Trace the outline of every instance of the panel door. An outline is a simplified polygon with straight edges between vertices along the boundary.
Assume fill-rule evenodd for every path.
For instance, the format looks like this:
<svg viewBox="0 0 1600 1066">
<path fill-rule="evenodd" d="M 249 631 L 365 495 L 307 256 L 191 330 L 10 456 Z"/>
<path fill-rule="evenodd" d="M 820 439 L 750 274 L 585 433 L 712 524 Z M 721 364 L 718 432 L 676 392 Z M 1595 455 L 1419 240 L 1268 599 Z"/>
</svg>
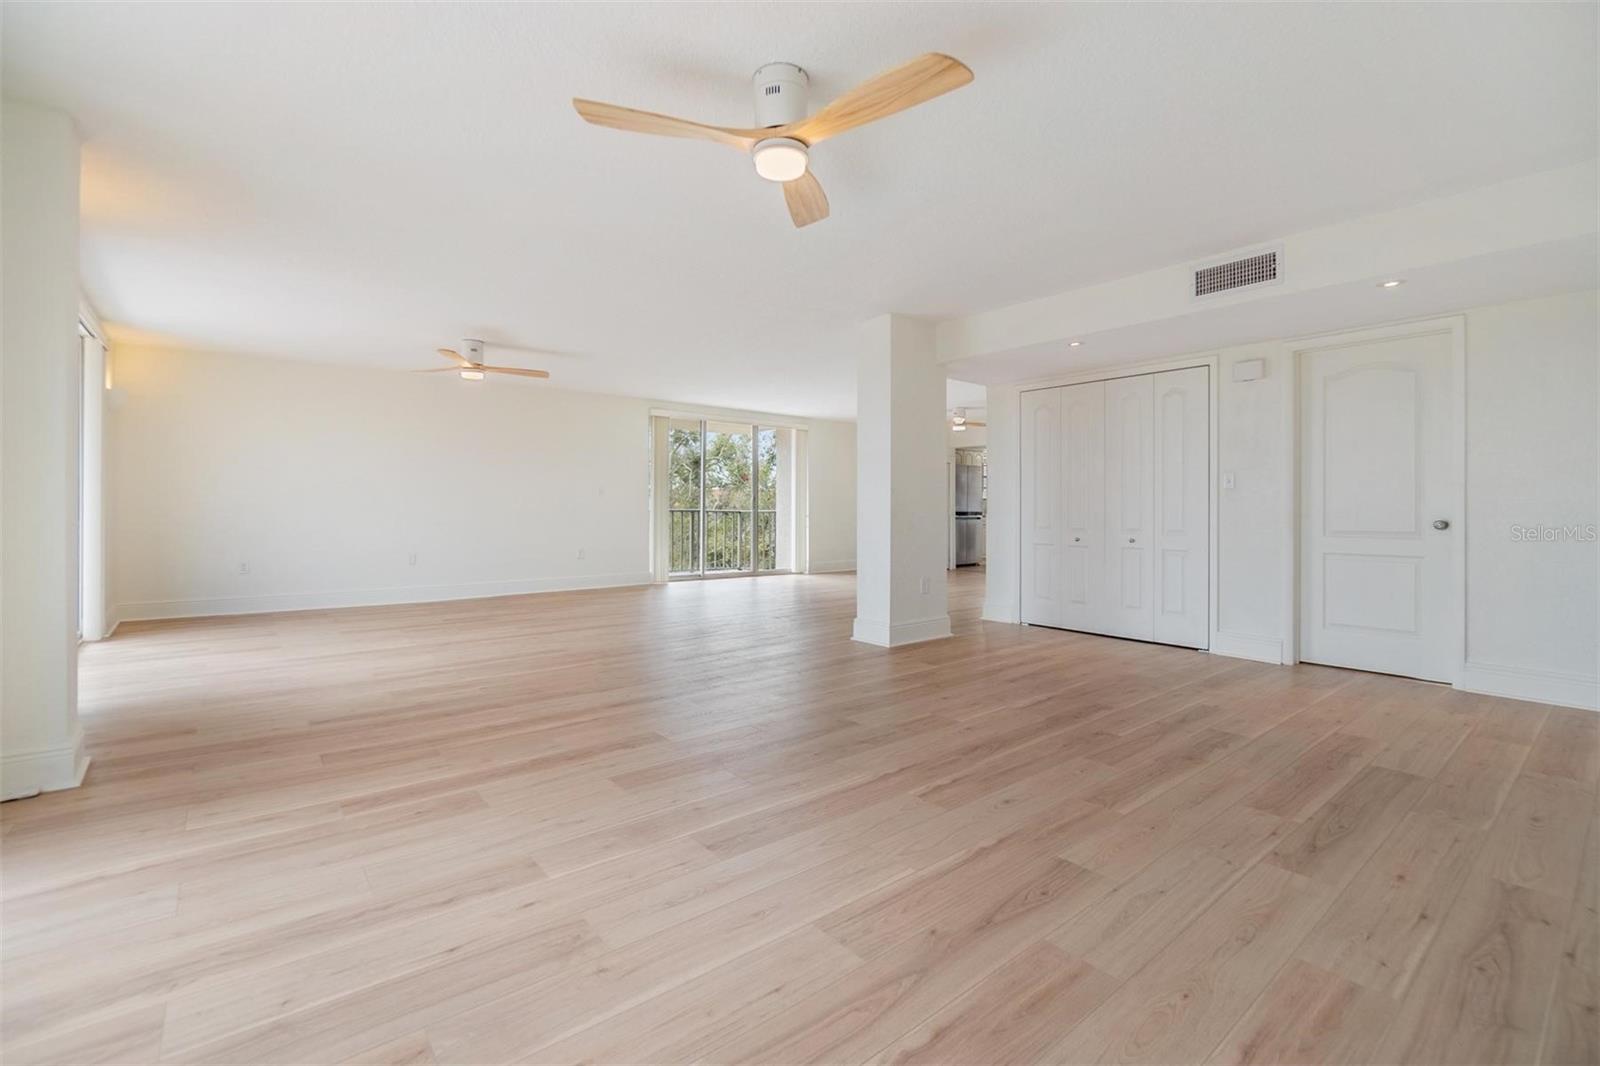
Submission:
<svg viewBox="0 0 1600 1066">
<path fill-rule="evenodd" d="M 1452 437 L 1452 341 L 1448 333 L 1380 340 L 1302 355 L 1301 654 L 1302 660 L 1443 681 L 1453 680 L 1455 631 L 1454 555 L 1460 548 L 1461 515 L 1452 513 L 1454 466 L 1449 457 Z"/>
<path fill-rule="evenodd" d="M 1209 367 L 1196 367 L 1153 374 L 1154 541 L 1153 546 L 1154 640 L 1202 649 L 1208 645 L 1209 534 L 1210 528 Z"/>
<path fill-rule="evenodd" d="M 1060 594 L 1061 540 L 1061 388 L 1027 391 L 1021 394 L 1021 589 L 1020 618 L 1026 623 L 1054 626 L 1061 625 Z"/>
<path fill-rule="evenodd" d="M 1105 584 L 1106 602 L 1100 629 L 1113 634 L 1147 640 L 1154 636 L 1153 557 L 1153 476 L 1152 375 L 1144 375 L 1105 382 Z"/>
<path fill-rule="evenodd" d="M 1106 597 L 1105 572 L 1105 382 L 1092 382 L 1061 389 L 1062 454 L 1061 459 L 1062 542 L 1060 626 L 1069 628 L 1096 631 L 1105 628 Z"/>
</svg>

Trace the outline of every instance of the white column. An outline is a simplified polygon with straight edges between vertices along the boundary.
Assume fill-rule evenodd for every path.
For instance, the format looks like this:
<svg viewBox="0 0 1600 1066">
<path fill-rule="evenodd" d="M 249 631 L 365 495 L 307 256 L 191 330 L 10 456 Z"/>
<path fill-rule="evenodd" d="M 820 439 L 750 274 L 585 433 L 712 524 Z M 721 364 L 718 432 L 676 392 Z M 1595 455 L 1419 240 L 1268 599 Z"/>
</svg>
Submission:
<svg viewBox="0 0 1600 1066">
<path fill-rule="evenodd" d="M 80 339 L 78 333 L 78 259 L 79 146 L 70 120 L 64 113 L 6 100 L 0 120 L 0 193 L 3 326 L 0 330 L 0 587 L 0 797 L 11 798 L 78 785 L 87 766 L 76 709 L 76 626 L 78 573 L 77 486 Z"/>
<path fill-rule="evenodd" d="M 988 386 L 986 399 L 988 484 L 986 531 L 985 597 L 982 612 L 984 620 L 1013 623 L 1019 622 L 1019 549 L 1020 463 L 1019 390 L 1013 386 Z"/>
<path fill-rule="evenodd" d="M 950 636 L 946 583 L 946 488 L 945 375 L 934 356 L 934 335 L 931 323 L 892 313 L 863 324 L 858 335 L 857 457 L 857 612 L 853 634 L 855 640 L 887 647 Z"/>
</svg>

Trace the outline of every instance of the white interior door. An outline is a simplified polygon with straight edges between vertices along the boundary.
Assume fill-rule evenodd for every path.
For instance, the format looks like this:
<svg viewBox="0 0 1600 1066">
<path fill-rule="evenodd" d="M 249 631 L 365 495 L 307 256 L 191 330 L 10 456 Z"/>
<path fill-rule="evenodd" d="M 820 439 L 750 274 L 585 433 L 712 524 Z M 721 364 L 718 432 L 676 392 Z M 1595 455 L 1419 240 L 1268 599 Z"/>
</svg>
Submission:
<svg viewBox="0 0 1600 1066">
<path fill-rule="evenodd" d="M 1208 645 L 1210 493 L 1209 368 L 1193 367 L 1153 375 L 1154 473 L 1154 640 L 1202 649 Z"/>
<path fill-rule="evenodd" d="M 1020 615 L 1022 622 L 1051 626 L 1060 626 L 1061 486 L 1061 388 L 1027 391 L 1021 394 L 1021 453 L 1022 457 L 1021 530 L 1021 590 Z"/>
<path fill-rule="evenodd" d="M 1104 443 L 1105 382 L 1094 382 L 1061 388 L 1061 454 L 1062 552 L 1059 625 L 1070 629 L 1101 630 L 1106 609 L 1105 556 L 1105 466 Z"/>
<path fill-rule="evenodd" d="M 1301 531 L 1302 613 L 1300 655 L 1302 660 L 1443 681 L 1454 680 L 1457 602 L 1454 555 L 1461 547 L 1451 443 L 1454 433 L 1452 337 L 1448 332 L 1373 341 L 1306 353 L 1302 357 L 1302 458 Z"/>
<path fill-rule="evenodd" d="M 1153 638 L 1152 539 L 1153 470 L 1151 461 L 1153 388 L 1150 374 L 1105 382 L 1105 492 L 1107 549 L 1105 553 L 1107 598 L 1103 629 L 1113 634 L 1147 640 Z"/>
</svg>

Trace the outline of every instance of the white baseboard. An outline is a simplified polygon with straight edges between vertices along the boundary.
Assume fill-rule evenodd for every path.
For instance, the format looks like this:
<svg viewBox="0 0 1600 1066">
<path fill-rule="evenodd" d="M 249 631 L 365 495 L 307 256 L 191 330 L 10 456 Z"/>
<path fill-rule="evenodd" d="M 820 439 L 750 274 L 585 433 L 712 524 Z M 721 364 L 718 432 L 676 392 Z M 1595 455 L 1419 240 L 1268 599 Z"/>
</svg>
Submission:
<svg viewBox="0 0 1600 1066">
<path fill-rule="evenodd" d="M 1019 613 L 1015 602 L 1001 602 L 985 600 L 983 604 L 980 617 L 984 620 L 1003 623 L 1018 624 L 1020 620 Z"/>
<path fill-rule="evenodd" d="M 322 592 L 124 603 L 118 606 L 116 615 L 119 621 L 152 620 L 421 603 L 519 595 L 535 593 L 621 587 L 652 584 L 650 571 L 431 586 L 407 586 Z"/>
<path fill-rule="evenodd" d="M 1470 661 L 1465 663 L 1455 687 L 1467 691 L 1543 703 L 1597 711 L 1597 692 L 1600 682 L 1596 677 L 1555 671 L 1540 670 Z"/>
<path fill-rule="evenodd" d="M 90 761 L 83 749 L 82 727 L 76 729 L 70 742 L 58 747 L 5 753 L 0 759 L 0 800 L 11 800 L 35 795 L 39 793 L 74 788 L 81 784 Z"/>
<path fill-rule="evenodd" d="M 812 574 L 853 572 L 856 568 L 855 559 L 849 560 L 821 561 L 812 561 L 807 572 Z"/>
<path fill-rule="evenodd" d="M 884 647 L 893 647 L 950 637 L 951 632 L 948 614 L 921 620 L 893 624 L 857 617 L 854 622 L 852 640 Z"/>
<path fill-rule="evenodd" d="M 1212 635 L 1209 651 L 1214 654 L 1282 665 L 1283 644 L 1281 638 L 1219 632 Z"/>
</svg>

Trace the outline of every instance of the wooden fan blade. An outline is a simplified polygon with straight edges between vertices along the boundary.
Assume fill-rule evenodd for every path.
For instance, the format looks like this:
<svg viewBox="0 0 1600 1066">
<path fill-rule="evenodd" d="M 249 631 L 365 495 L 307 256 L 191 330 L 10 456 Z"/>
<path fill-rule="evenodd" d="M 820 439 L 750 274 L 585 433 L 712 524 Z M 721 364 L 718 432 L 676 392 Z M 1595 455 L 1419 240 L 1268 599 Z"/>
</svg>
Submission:
<svg viewBox="0 0 1600 1066">
<path fill-rule="evenodd" d="M 747 152 L 756 141 L 773 134 L 766 130 L 717 127 L 674 117 L 575 97 L 573 104 L 579 115 L 589 123 L 619 130 L 659 135 L 709 140 Z"/>
<path fill-rule="evenodd" d="M 455 361 L 461 365 L 469 365 L 469 361 L 454 350 L 446 348 L 441 348 L 436 350 L 438 354 Z"/>
<path fill-rule="evenodd" d="M 795 227 L 799 228 L 827 218 L 829 214 L 828 202 L 820 184 L 812 172 L 808 170 L 799 178 L 782 184 L 783 194 Z"/>
<path fill-rule="evenodd" d="M 968 84 L 974 79 L 971 70 L 954 58 L 938 53 L 929 53 L 867 81 L 834 100 L 814 114 L 769 135 L 790 136 L 812 144 L 870 122 L 884 118 Z"/>
<path fill-rule="evenodd" d="M 465 364 L 457 366 L 423 369 L 411 371 L 415 373 L 458 373 L 465 368 Z"/>
<path fill-rule="evenodd" d="M 507 374 L 537 378 L 549 378 L 550 374 L 546 371 L 542 370 L 481 365 L 475 368 L 486 372 Z"/>
<path fill-rule="evenodd" d="M 969 426 L 982 427 L 986 427 L 986 422 L 980 421 L 969 420 L 963 424 Z"/>
</svg>

